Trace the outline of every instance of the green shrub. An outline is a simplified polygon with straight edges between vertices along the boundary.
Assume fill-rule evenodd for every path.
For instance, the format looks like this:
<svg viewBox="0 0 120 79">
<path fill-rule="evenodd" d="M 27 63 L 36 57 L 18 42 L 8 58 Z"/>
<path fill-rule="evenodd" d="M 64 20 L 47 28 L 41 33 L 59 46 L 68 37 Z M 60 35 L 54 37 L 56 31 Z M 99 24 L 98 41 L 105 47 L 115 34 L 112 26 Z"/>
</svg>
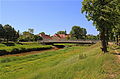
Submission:
<svg viewBox="0 0 120 79">
<path fill-rule="evenodd" d="M 7 46 L 15 46 L 15 43 L 11 43 L 13 42 L 9 43 L 2 43 L 5 44 Z"/>
<path fill-rule="evenodd" d="M 0 47 L 5 47 L 7 45 L 1 44 L 0 43 Z"/>
<path fill-rule="evenodd" d="M 5 50 L 0 50 L 0 55 L 8 54 L 7 53 L 7 51 Z"/>
<path fill-rule="evenodd" d="M 37 45 L 35 44 L 39 45 L 39 43 L 37 42 L 20 42 L 21 44 L 26 45 Z"/>
<path fill-rule="evenodd" d="M 21 51 L 17 48 L 13 48 L 11 52 L 11 54 L 19 53 Z"/>
</svg>

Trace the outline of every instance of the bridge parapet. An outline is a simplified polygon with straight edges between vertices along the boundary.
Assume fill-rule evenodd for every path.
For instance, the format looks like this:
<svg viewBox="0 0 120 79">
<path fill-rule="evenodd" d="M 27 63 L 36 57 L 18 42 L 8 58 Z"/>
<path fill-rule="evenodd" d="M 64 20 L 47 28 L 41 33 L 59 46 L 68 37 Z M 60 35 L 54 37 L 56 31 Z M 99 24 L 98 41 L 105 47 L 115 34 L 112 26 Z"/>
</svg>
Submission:
<svg viewBox="0 0 120 79">
<path fill-rule="evenodd" d="M 42 40 L 44 41 L 40 41 L 38 42 L 44 44 L 48 44 L 61 43 L 70 43 L 83 44 L 94 44 L 98 42 L 98 40 L 63 40 L 65 41 L 61 40 L 48 40 L 46 41 Z"/>
</svg>

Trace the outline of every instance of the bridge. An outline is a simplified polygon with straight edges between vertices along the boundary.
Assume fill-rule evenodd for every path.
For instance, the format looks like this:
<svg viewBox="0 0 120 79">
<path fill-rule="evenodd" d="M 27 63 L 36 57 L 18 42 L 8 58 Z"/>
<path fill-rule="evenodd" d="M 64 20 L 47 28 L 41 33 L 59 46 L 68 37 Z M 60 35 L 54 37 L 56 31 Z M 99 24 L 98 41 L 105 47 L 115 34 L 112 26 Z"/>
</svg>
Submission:
<svg viewBox="0 0 120 79">
<path fill-rule="evenodd" d="M 67 43 L 80 44 L 94 44 L 98 42 L 98 40 L 42 40 L 44 41 L 39 41 L 39 43 L 46 45 L 54 45 L 56 43 Z"/>
</svg>

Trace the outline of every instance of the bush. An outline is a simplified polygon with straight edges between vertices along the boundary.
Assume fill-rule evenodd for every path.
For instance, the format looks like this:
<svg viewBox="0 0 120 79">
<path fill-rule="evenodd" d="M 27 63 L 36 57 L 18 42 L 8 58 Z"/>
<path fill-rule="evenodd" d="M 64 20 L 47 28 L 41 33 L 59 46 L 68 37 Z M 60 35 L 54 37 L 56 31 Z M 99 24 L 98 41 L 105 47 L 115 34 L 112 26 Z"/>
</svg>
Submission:
<svg viewBox="0 0 120 79">
<path fill-rule="evenodd" d="M 0 50 L 0 57 L 2 55 L 6 55 L 7 53 L 7 51 L 5 50 Z"/>
<path fill-rule="evenodd" d="M 41 45 L 37 42 L 21 42 L 22 45 Z"/>
<path fill-rule="evenodd" d="M 26 52 L 28 50 L 22 47 L 21 49 L 20 47 L 20 52 Z"/>
<path fill-rule="evenodd" d="M 20 52 L 18 48 L 13 48 L 11 52 L 11 54 L 15 54 Z"/>
<path fill-rule="evenodd" d="M 7 46 L 15 46 L 15 43 L 2 43 L 5 44 Z"/>
<path fill-rule="evenodd" d="M 0 43 L 0 47 L 5 47 L 7 45 L 1 44 Z"/>
</svg>

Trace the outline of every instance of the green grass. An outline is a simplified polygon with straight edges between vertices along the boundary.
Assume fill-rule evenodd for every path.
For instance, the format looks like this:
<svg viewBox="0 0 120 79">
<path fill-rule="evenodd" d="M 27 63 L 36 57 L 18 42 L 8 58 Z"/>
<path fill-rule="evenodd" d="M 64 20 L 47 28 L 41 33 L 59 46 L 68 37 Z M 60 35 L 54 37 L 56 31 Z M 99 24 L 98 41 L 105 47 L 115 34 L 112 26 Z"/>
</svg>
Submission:
<svg viewBox="0 0 120 79">
<path fill-rule="evenodd" d="M 2 42 L 1 44 L 0 42 L 0 47 L 13 46 L 26 45 L 41 45 L 37 42 L 22 42 L 16 43 L 12 42 L 6 43 L 7 42 Z"/>
<path fill-rule="evenodd" d="M 0 55 L 12 54 L 17 53 L 25 52 L 30 51 L 44 49 L 49 49 L 53 47 L 50 45 L 14 45 L 16 46 L 12 46 L 0 47 Z"/>
<path fill-rule="evenodd" d="M 13 49 L 18 49 L 19 50 L 26 49 L 24 50 L 31 49 L 44 48 L 48 48 L 52 46 L 49 45 L 20 45 L 16 46 L 12 46 L 8 47 L 10 46 L 6 47 L 1 47 L 0 50 L 6 50 L 8 52 L 12 52 Z"/>
<path fill-rule="evenodd" d="M 111 46 L 110 44 L 109 49 L 111 52 L 112 54 L 116 49 L 119 53 L 120 51 L 120 46 L 115 44 L 112 45 Z"/>
<path fill-rule="evenodd" d="M 0 44 L 0 47 L 6 47 L 6 45 L 2 44 Z"/>
<path fill-rule="evenodd" d="M 20 42 L 21 44 L 26 45 L 38 45 L 40 43 L 36 42 Z"/>
<path fill-rule="evenodd" d="M 115 55 L 111 54 L 103 54 L 100 49 L 100 44 L 95 44 L 97 45 L 87 46 L 78 46 L 70 47 L 58 50 L 50 51 L 33 55 L 30 55 L 18 57 L 4 57 L 0 58 L 0 79 L 120 79 L 120 63 L 116 61 L 117 59 Z"/>
</svg>

